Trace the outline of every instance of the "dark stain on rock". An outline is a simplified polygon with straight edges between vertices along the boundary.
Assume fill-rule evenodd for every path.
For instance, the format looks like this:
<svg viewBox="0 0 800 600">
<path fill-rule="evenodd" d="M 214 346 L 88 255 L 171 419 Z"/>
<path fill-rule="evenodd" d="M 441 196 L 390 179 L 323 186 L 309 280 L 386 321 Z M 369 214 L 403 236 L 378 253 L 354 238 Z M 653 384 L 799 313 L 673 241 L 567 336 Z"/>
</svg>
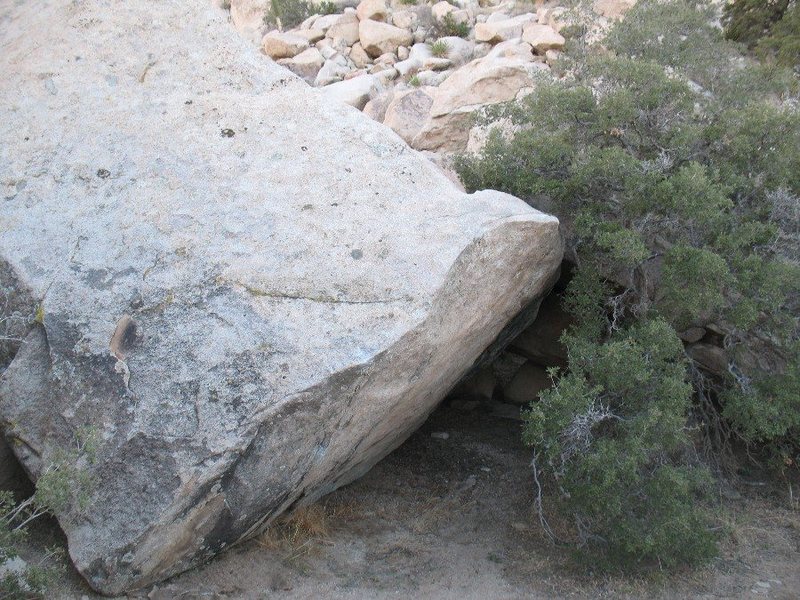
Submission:
<svg viewBox="0 0 800 600">
<path fill-rule="evenodd" d="M 360 249 L 353 249 L 351 253 L 352 258 L 358 260 L 362 258 L 363 256 L 363 251 Z"/>
<path fill-rule="evenodd" d="M 235 136 L 235 131 L 231 129 L 227 128 L 221 130 L 221 136 L 227 138 L 231 138 Z"/>
<path fill-rule="evenodd" d="M 134 346 L 138 337 L 138 327 L 135 321 L 128 315 L 123 315 L 118 322 L 115 330 L 110 342 L 110 350 L 113 355 L 122 361 L 127 354 Z"/>
<path fill-rule="evenodd" d="M 104 168 L 99 168 L 96 173 L 97 177 L 101 178 L 102 179 L 107 179 L 111 175 L 110 171 Z"/>
</svg>

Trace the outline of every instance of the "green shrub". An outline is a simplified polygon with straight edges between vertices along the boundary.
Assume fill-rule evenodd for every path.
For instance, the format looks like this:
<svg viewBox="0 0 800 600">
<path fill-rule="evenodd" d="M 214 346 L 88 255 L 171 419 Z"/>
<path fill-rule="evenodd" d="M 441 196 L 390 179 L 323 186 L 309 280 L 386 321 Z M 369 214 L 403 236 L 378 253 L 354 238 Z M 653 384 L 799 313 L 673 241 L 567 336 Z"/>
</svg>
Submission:
<svg viewBox="0 0 800 600">
<path fill-rule="evenodd" d="M 446 58 L 449 52 L 449 47 L 446 41 L 440 39 L 431 44 L 430 48 L 432 56 L 439 58 Z"/>
<path fill-rule="evenodd" d="M 580 549 L 588 551 L 596 565 L 606 568 L 657 565 L 665 566 L 706 561 L 715 555 L 716 548 L 708 499 L 711 479 L 707 470 L 686 460 L 691 454 L 691 442 L 684 426 L 690 406 L 691 386 L 686 382 L 682 346 L 671 326 L 656 318 L 619 331 L 602 344 L 569 334 L 563 338 L 569 352 L 570 372 L 560 378 L 553 389 L 546 391 L 526 415 L 524 440 L 535 448 L 534 466 L 539 484 L 558 491 L 557 502 L 562 512 L 569 514 L 574 527 L 570 536 Z"/>
<path fill-rule="evenodd" d="M 470 31 L 469 23 L 458 21 L 456 20 L 451 13 L 448 13 L 440 20 L 435 21 L 433 28 L 435 37 L 449 37 L 454 36 L 464 38 L 468 38 Z"/>
<path fill-rule="evenodd" d="M 275 25 L 279 24 L 282 29 L 290 29 L 296 27 L 309 17 L 316 14 L 324 15 L 329 14 L 335 14 L 338 10 L 335 4 L 329 1 L 325 1 L 315 4 L 307 0 L 271 0 L 270 9 L 264 18 L 265 22 Z"/>
<path fill-rule="evenodd" d="M 725 39 L 716 24 L 713 3 L 690 0 L 640 0 L 613 29 L 605 43 L 610 52 L 566 52 L 572 76 L 540 85 L 528 97 L 493 110 L 488 118 L 508 117 L 519 129 L 511 138 L 493 134 L 479 155 L 457 156 L 454 165 L 468 190 L 495 188 L 520 196 L 536 207 L 556 213 L 579 266 L 565 302 L 579 324 L 569 337 L 569 371 L 539 406 L 533 406 L 526 438 L 536 449 L 541 474 L 566 493 L 560 504 L 581 522 L 578 538 L 584 548 L 596 541 L 613 554 L 677 563 L 710 556 L 712 543 L 701 526 L 705 512 L 693 512 L 693 498 L 704 489 L 705 473 L 692 459 L 685 431 L 691 395 L 675 334 L 692 325 L 722 327 L 728 372 L 709 374 L 702 379 L 703 395 L 711 394 L 715 420 L 754 454 L 780 459 L 772 464 L 795 465 L 800 454 L 800 355 L 796 350 L 800 333 L 800 123 L 797 78 L 791 71 L 749 59 L 743 46 Z M 558 466 L 568 417 L 606 410 L 623 419 L 607 416 L 593 428 L 591 449 Z M 652 445 L 634 429 L 657 412 L 666 419 L 653 426 L 665 445 Z M 766 340 L 775 357 L 756 361 L 745 349 L 754 340 Z M 661 503 L 648 504 L 648 491 L 669 482 L 676 487 Z M 669 360 L 657 360 L 642 340 L 646 333 L 650 343 L 672 347 Z M 677 537 L 667 539 L 663 525 L 680 512 Z M 593 496 L 599 506 L 612 506 L 608 522 L 588 504 Z M 604 473 L 605 488 L 592 473 L 598 468 Z M 639 385 L 652 391 L 642 397 Z"/>
</svg>

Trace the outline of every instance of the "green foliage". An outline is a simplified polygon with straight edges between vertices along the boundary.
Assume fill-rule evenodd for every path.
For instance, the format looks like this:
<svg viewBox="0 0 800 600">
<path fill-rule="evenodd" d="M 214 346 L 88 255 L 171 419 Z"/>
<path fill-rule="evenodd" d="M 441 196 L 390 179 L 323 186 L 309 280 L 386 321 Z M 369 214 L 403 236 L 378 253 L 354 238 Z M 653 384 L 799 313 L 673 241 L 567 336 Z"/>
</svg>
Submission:
<svg viewBox="0 0 800 600">
<path fill-rule="evenodd" d="M 726 4 L 723 10 L 723 23 L 725 27 L 725 37 L 745 44 L 752 48 L 772 29 L 774 25 L 782 19 L 789 5 L 789 0 L 735 0 L 734 2 Z"/>
<path fill-rule="evenodd" d="M 78 514 L 86 509 L 92 482 L 86 467 L 94 462 L 97 437 L 92 429 L 84 429 L 75 433 L 75 447 L 69 450 L 56 450 L 37 479 L 34 495 L 18 504 L 9 492 L 0 492 L 0 565 L 19 556 L 18 549 L 27 536 L 27 528 L 30 523 L 43 515 L 57 513 L 65 518 L 68 514 Z M 9 570 L 0 581 L 0 599 L 7 600 L 42 598 L 59 573 L 59 568 L 51 563 L 59 551 L 49 550 L 38 564 L 26 564 L 18 570 Z"/>
<path fill-rule="evenodd" d="M 640 0 L 612 30 L 604 45 L 612 52 L 566 51 L 569 76 L 540 85 L 528 97 L 494 110 L 488 118 L 507 117 L 518 127 L 513 137 L 493 134 L 479 155 L 457 156 L 454 164 L 468 190 L 492 188 L 510 192 L 559 217 L 579 266 L 565 300 L 578 325 L 568 337 L 570 370 L 540 405 L 533 407 L 526 435 L 537 451 L 542 474 L 568 493 L 560 502 L 578 520 L 583 548 L 598 540 L 614 555 L 678 562 L 710 556 L 712 544 L 692 507 L 705 479 L 704 471 L 690 461 L 685 426 L 691 398 L 683 362 L 677 358 L 676 332 L 693 325 L 722 327 L 729 372 L 705 377 L 724 427 L 744 443 L 789 465 L 800 454 L 800 399 L 798 339 L 800 335 L 800 118 L 797 77 L 789 70 L 753 61 L 742 45 L 725 39 L 715 22 L 716 6 L 704 0 Z M 564 434 L 574 415 L 594 416 L 611 411 L 593 426 L 590 449 L 561 464 Z M 760 361 L 743 351 L 749 340 L 766 340 L 778 358 Z M 651 505 L 648 490 L 671 488 L 659 506 Z M 668 361 L 654 358 L 654 348 L 665 344 L 676 351 Z M 649 422 L 662 446 L 634 428 Z M 676 514 L 676 537 L 667 539 L 666 524 Z M 590 499 L 609 510 L 609 521 L 590 507 Z M 653 425 L 652 414 L 664 419 Z"/>
<path fill-rule="evenodd" d="M 690 405 L 691 388 L 685 380 L 682 345 L 669 324 L 656 318 L 615 333 L 606 343 L 596 343 L 571 334 L 563 338 L 569 350 L 570 371 L 527 412 L 524 440 L 535 448 L 535 468 L 541 470 L 543 486 L 548 482 L 557 490 L 560 509 L 571 515 L 575 526 L 572 536 L 580 549 L 588 552 L 600 567 L 665 566 L 706 561 L 715 555 L 716 548 L 707 501 L 710 478 L 705 468 L 686 462 L 692 446 L 684 427 Z"/>
<path fill-rule="evenodd" d="M 457 21 L 450 12 L 441 19 L 436 21 L 433 27 L 435 37 L 448 37 L 455 36 L 463 38 L 468 38 L 470 33 L 470 28 L 468 22 Z"/>
<path fill-rule="evenodd" d="M 774 25 L 769 35 L 761 39 L 756 48 L 756 52 L 763 59 L 774 62 L 780 66 L 792 68 L 796 71 L 800 71 L 800 4 L 794 3 L 787 10 L 780 21 Z"/>
<path fill-rule="evenodd" d="M 335 14 L 338 10 L 335 4 L 329 1 L 324 1 L 316 4 L 307 0 L 271 0 L 270 9 L 264 18 L 265 22 L 272 24 L 278 24 L 284 29 L 290 29 L 296 27 L 309 17 L 316 14 L 322 15 Z"/>
<path fill-rule="evenodd" d="M 707 322 L 710 316 L 724 307 L 726 303 L 726 292 L 733 282 L 733 278 L 726 262 L 721 256 L 707 249 L 684 246 L 675 246 L 666 253 L 664 260 L 661 285 L 662 292 L 661 308 L 664 313 L 669 316 L 678 329 L 684 329 L 696 322 Z"/>
<path fill-rule="evenodd" d="M 796 342 L 790 350 L 789 365 L 784 373 L 776 374 L 763 374 L 757 380 L 750 380 L 740 375 L 735 384 L 725 391 L 723 414 L 731 423 L 749 439 L 764 442 L 778 440 L 777 444 L 772 445 L 773 455 L 780 467 L 791 465 L 794 452 L 791 441 L 800 439 L 800 343 Z"/>
<path fill-rule="evenodd" d="M 408 83 L 413 87 L 418 87 L 422 84 L 421 83 L 418 76 L 415 74 L 410 78 Z"/>
<path fill-rule="evenodd" d="M 440 58 L 446 58 L 449 52 L 449 46 L 445 40 L 440 39 L 431 44 L 431 52 L 432 56 Z"/>
</svg>

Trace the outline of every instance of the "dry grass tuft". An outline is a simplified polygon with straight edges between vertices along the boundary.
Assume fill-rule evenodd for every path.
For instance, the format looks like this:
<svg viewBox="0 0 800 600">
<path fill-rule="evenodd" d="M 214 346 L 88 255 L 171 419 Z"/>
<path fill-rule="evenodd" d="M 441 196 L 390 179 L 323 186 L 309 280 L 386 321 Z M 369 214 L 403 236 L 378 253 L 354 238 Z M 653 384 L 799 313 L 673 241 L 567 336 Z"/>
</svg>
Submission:
<svg viewBox="0 0 800 600">
<path fill-rule="evenodd" d="M 298 508 L 288 516 L 279 519 L 256 539 L 257 543 L 264 548 L 275 551 L 283 551 L 287 553 L 283 558 L 288 561 L 294 561 L 309 554 L 316 544 L 326 543 L 330 533 L 330 523 L 328 514 L 324 506 L 319 503 Z"/>
</svg>

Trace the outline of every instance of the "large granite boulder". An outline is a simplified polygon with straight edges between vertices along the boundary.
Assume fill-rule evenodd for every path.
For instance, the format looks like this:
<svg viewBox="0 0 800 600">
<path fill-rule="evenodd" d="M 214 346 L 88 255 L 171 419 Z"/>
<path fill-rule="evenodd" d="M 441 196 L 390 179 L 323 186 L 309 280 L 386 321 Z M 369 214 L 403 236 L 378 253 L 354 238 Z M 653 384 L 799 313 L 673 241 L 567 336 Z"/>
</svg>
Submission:
<svg viewBox="0 0 800 600">
<path fill-rule="evenodd" d="M 227 14 L 204 0 L 112 1 L 31 0 L 0 5 L 0 188 L 3 192 L 0 267 L 12 273 L 18 296 L 29 298 L 36 322 L 0 381 L 0 422 L 26 470 L 35 480 L 56 456 L 68 457 L 91 478 L 87 502 L 58 511 L 74 563 L 95 590 L 111 594 L 139 588 L 195 565 L 227 546 L 260 532 L 273 518 L 357 478 L 411 434 L 520 309 L 547 291 L 562 255 L 557 221 L 504 194 L 489 191 L 466 196 L 391 131 L 348 106 L 332 101 L 259 53 L 227 23 Z M 75 443 L 88 433 L 95 441 L 94 462 Z"/>
</svg>

